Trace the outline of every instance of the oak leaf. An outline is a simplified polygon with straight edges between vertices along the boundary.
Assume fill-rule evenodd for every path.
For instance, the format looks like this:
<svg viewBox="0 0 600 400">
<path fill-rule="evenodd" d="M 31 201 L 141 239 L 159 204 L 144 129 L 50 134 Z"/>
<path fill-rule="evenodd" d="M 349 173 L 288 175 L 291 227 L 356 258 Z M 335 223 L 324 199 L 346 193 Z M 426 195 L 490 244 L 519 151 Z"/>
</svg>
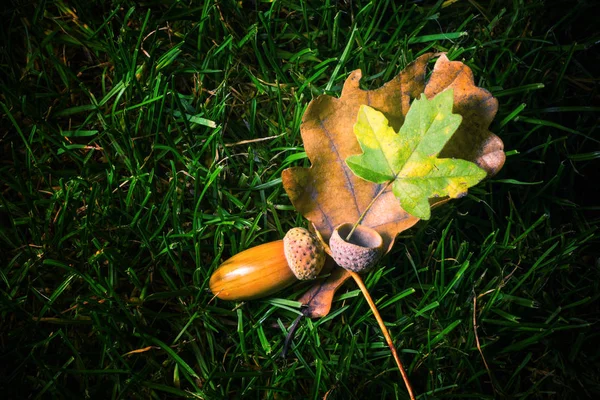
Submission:
<svg viewBox="0 0 600 400">
<path fill-rule="evenodd" d="M 486 90 L 475 86 L 471 70 L 461 62 L 450 62 L 443 53 L 436 62 L 430 77 L 426 83 L 427 64 L 436 54 L 428 53 L 419 57 L 394 78 L 378 89 L 364 91 L 358 86 L 362 73 L 358 70 L 352 71 L 344 84 L 340 98 L 323 95 L 311 101 L 303 117 L 301 133 L 307 155 L 312 164 L 310 168 L 294 167 L 282 171 L 282 183 L 294 207 L 309 220 L 327 244 L 335 227 L 343 223 L 356 221 L 384 185 L 366 181 L 354 175 L 345 162 L 346 157 L 362 153 L 353 130 L 360 106 L 367 105 L 383 113 L 393 129 L 399 132 L 412 101 L 424 93 L 429 100 L 448 88 L 454 89 L 454 100 L 453 111 L 464 118 L 457 130 L 439 155 L 445 158 L 457 158 L 473 161 L 490 175 L 495 174 L 504 164 L 503 143 L 499 138 L 487 130 L 498 109 L 497 100 Z M 362 223 L 378 231 L 384 240 L 384 250 L 389 251 L 398 233 L 413 226 L 419 219 L 403 210 L 391 190 L 386 190 L 371 206 Z M 304 314 L 314 318 L 327 315 L 330 311 L 333 294 L 349 276 L 343 269 L 334 266 L 334 271 L 327 280 L 318 282 L 299 299 L 308 306 Z"/>
</svg>

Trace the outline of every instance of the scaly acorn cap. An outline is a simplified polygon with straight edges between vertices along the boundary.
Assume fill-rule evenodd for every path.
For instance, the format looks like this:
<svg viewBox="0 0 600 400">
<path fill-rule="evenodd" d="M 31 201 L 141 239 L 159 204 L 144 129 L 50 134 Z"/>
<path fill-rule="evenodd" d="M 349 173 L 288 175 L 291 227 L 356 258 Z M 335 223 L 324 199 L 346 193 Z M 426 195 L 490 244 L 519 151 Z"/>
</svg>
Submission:
<svg viewBox="0 0 600 400">
<path fill-rule="evenodd" d="M 314 234 L 303 228 L 292 228 L 286 234 L 283 240 L 284 244 L 284 253 L 290 269 L 299 280 L 306 280 L 315 279 L 322 269 L 325 262 L 325 252 L 322 244 Z"/>
<path fill-rule="evenodd" d="M 338 265 L 348 270 L 355 272 L 363 272 L 367 271 L 377 263 L 382 255 L 383 251 L 383 240 L 380 234 L 373 229 L 359 224 L 348 241 L 345 239 L 354 225 L 348 222 L 337 227 L 331 236 L 329 244 L 332 257 Z"/>
</svg>

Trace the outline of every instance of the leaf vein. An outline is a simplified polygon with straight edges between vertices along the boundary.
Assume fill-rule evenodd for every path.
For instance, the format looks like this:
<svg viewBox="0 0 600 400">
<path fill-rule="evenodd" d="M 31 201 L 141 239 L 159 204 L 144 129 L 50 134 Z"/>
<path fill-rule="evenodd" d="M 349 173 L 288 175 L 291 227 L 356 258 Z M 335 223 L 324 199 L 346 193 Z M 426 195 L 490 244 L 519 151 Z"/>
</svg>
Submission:
<svg viewBox="0 0 600 400">
<path fill-rule="evenodd" d="M 330 146 L 333 150 L 338 161 L 338 165 L 340 165 L 344 174 L 346 182 L 346 187 L 351 193 L 351 197 L 353 200 L 355 208 L 357 211 L 357 215 L 361 214 L 360 208 L 357 202 L 356 195 L 352 181 L 346 164 L 340 155 L 336 145 L 332 138 L 331 133 L 324 124 L 325 120 L 321 119 L 319 121 L 320 125 L 324 132 L 330 142 Z"/>
</svg>

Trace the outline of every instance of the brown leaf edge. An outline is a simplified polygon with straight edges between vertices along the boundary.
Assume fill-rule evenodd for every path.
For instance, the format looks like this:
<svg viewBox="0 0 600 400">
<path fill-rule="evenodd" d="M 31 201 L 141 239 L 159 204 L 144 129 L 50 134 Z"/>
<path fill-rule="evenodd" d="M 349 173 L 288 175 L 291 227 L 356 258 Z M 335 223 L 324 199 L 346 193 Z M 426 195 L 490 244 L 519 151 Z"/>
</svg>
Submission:
<svg viewBox="0 0 600 400">
<path fill-rule="evenodd" d="M 463 116 L 463 121 L 450 141 L 439 156 L 446 158 L 452 157 L 466 159 L 476 163 L 488 172 L 488 177 L 496 174 L 502 167 L 505 161 L 504 147 L 501 139 L 487 129 L 498 111 L 498 102 L 488 90 L 475 86 L 473 73 L 470 68 L 460 61 L 450 61 L 445 54 L 441 54 L 436 62 L 430 78 L 425 87 L 425 95 L 429 100 L 442 91 L 450 88 L 454 89 L 455 97 L 453 111 Z M 342 268 L 337 267 L 328 256 L 328 268 L 332 273 L 326 280 L 318 282 L 300 297 L 299 301 L 305 305 L 304 315 L 311 318 L 320 318 L 329 314 L 336 291 L 350 278 L 350 274 Z M 432 199 L 432 206 L 438 206 L 450 200 L 446 199 Z M 356 70 L 350 74 L 348 80 L 360 77 L 360 71 Z M 321 97 L 330 97 L 322 95 L 315 99 L 311 103 L 320 101 Z M 427 54 L 427 60 L 438 54 Z M 419 59 L 407 66 L 407 68 L 415 64 Z M 417 220 L 404 229 L 410 228 Z M 392 80 L 399 79 L 401 73 Z"/>
</svg>

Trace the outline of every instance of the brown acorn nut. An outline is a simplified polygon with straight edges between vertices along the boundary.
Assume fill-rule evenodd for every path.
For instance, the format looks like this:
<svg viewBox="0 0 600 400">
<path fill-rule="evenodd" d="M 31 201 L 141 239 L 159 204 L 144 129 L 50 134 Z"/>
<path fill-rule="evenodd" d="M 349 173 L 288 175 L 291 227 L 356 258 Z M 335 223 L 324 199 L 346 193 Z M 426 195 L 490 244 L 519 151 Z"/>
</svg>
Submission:
<svg viewBox="0 0 600 400">
<path fill-rule="evenodd" d="M 363 272 L 367 271 L 377 263 L 382 255 L 383 251 L 383 240 L 380 234 L 373 229 L 359 224 L 348 241 L 345 239 L 352 229 L 353 223 L 345 223 L 337 227 L 334 231 L 330 239 L 329 245 L 331 250 L 331 255 L 338 265 L 348 270 L 355 272 Z"/>
<path fill-rule="evenodd" d="M 210 279 L 209 286 L 212 293 L 217 297 L 224 300 L 249 300 L 267 296 L 289 286 L 298 280 L 315 279 L 320 272 L 325 262 L 325 253 L 322 245 L 315 235 L 303 228 L 294 228 L 287 232 L 283 240 L 263 244 L 246 250 L 232 257 L 219 266 Z"/>
</svg>

